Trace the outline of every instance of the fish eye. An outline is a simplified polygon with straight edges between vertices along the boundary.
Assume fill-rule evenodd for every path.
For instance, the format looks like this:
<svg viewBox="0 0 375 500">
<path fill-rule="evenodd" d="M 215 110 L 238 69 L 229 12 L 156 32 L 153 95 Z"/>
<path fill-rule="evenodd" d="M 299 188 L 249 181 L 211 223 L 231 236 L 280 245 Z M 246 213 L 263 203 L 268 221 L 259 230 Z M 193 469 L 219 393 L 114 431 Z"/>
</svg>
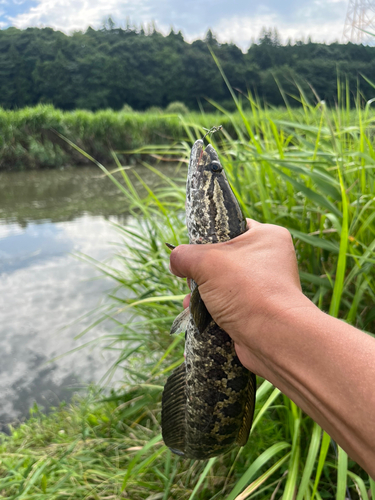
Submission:
<svg viewBox="0 0 375 500">
<path fill-rule="evenodd" d="M 210 165 L 212 173 L 213 172 L 220 172 L 222 171 L 222 167 L 220 163 L 221 162 L 216 161 L 212 161 Z"/>
</svg>

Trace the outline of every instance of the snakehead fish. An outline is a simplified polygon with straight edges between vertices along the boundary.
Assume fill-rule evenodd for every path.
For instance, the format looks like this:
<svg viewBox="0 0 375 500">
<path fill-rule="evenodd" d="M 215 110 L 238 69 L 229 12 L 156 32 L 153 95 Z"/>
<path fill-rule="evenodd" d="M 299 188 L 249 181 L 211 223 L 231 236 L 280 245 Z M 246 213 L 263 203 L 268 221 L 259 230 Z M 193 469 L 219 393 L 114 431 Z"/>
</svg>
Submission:
<svg viewBox="0 0 375 500">
<path fill-rule="evenodd" d="M 187 458 L 206 459 L 224 453 L 236 445 L 243 446 L 247 441 L 252 423 L 255 402 L 256 380 L 255 375 L 242 366 L 236 354 L 233 342 L 227 333 L 216 324 L 207 310 L 200 296 L 197 284 L 191 279 L 191 298 L 189 307 L 178 316 L 172 325 L 171 334 L 185 330 L 185 362 L 177 368 L 167 380 L 162 397 L 162 433 L 165 444 L 175 453 Z M 204 149 L 203 140 L 197 140 L 194 144 L 191 153 L 188 171 L 186 201 L 186 220 L 190 244 L 212 244 L 232 239 L 246 231 L 246 222 L 234 193 L 231 189 L 215 149 L 210 144 Z"/>
</svg>

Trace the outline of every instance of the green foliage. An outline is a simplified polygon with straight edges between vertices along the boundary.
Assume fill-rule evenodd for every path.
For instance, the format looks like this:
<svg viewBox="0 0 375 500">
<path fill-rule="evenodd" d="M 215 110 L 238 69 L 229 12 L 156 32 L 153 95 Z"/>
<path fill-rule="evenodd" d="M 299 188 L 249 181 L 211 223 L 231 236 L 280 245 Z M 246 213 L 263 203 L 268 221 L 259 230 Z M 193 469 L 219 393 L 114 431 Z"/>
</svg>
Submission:
<svg viewBox="0 0 375 500">
<path fill-rule="evenodd" d="M 352 89 L 356 88 L 359 79 L 361 91 L 370 96 L 371 87 L 363 76 L 375 82 L 375 47 L 351 44 L 343 45 L 299 42 L 282 46 L 276 30 L 263 30 L 258 43 L 251 45 L 245 54 L 232 43 L 219 44 L 210 29 L 203 40 L 197 40 L 190 44 L 184 41 L 182 34 L 172 31 L 165 37 L 152 27 L 146 30 L 133 27 L 117 28 L 110 18 L 102 28 L 96 31 L 89 27 L 85 33 L 77 32 L 70 36 L 48 28 L 31 28 L 20 30 L 13 27 L 0 31 L 0 105 L 6 109 L 14 109 L 41 104 L 51 104 L 63 110 L 84 109 L 90 110 L 107 109 L 121 110 L 126 102 L 132 109 L 143 111 L 155 105 L 164 109 L 171 103 L 179 100 L 192 110 L 202 106 L 208 109 L 206 98 L 211 98 L 222 105 L 230 99 L 229 93 L 209 52 L 209 47 L 215 52 L 234 88 L 244 95 L 250 89 L 269 105 L 279 106 L 285 103 L 277 89 L 275 78 L 280 82 L 289 96 L 291 104 L 300 105 L 295 86 L 296 81 L 313 103 L 317 97 L 333 105 L 337 99 L 337 72 L 348 80 Z M 349 98 L 354 105 L 354 96 Z"/>
<path fill-rule="evenodd" d="M 115 498 L 129 498 L 133 500 L 150 499 L 197 499 L 208 500 L 218 491 L 226 492 L 232 488 L 234 478 L 228 474 L 231 463 L 235 461 L 241 472 L 256 456 L 256 452 L 249 447 L 246 458 L 235 453 L 202 463 L 182 460 L 166 449 L 161 439 L 158 417 L 160 410 L 160 394 L 163 387 L 144 383 L 120 395 L 112 394 L 98 402 L 100 394 L 93 392 L 85 398 L 76 398 L 70 406 L 62 404 L 46 417 L 34 406 L 29 420 L 15 429 L 11 428 L 10 436 L 2 435 L 0 441 L 0 498 L 12 499 L 31 498 L 35 500 L 68 498 L 74 500 L 90 498 L 100 499 Z M 272 446 L 272 439 L 279 440 L 279 429 L 267 418 L 261 427 L 260 440 L 252 441 L 258 446 Z M 268 457 L 279 454 L 289 447 L 285 444 L 274 447 Z M 266 460 L 267 456 L 263 455 L 258 464 Z M 256 464 L 251 470 L 257 470 Z"/>
<path fill-rule="evenodd" d="M 121 109 L 122 112 L 127 113 L 131 113 L 133 112 L 133 108 L 128 104 L 124 104 Z"/>
<path fill-rule="evenodd" d="M 111 161 L 110 149 L 121 149 L 125 154 L 121 157 L 134 162 L 137 158 L 135 154 L 129 155 L 131 151 L 149 144 L 166 144 L 172 139 L 176 140 L 180 139 L 183 133 L 183 128 L 177 116 L 126 112 L 115 112 L 111 110 L 105 110 L 94 113 L 89 111 L 79 110 L 71 112 L 64 112 L 56 109 L 49 105 L 39 105 L 33 108 L 12 111 L 0 109 L 0 169 L 19 170 L 34 168 L 58 167 L 71 164 L 75 165 L 87 164 L 87 160 L 69 147 L 56 133 L 57 132 L 79 144 L 83 149 L 102 161 Z"/>
<path fill-rule="evenodd" d="M 163 114 L 163 109 L 161 107 L 155 106 L 150 106 L 152 107 L 148 108 L 146 112 L 149 114 L 154 114 L 158 115 Z"/>
<path fill-rule="evenodd" d="M 341 99 L 336 110 L 327 111 L 325 105 L 311 106 L 300 96 L 304 111 L 296 114 L 288 107 L 289 119 L 283 118 L 279 112 L 265 109 L 249 95 L 252 112 L 250 121 L 236 98 L 239 115 L 229 115 L 236 136 L 233 140 L 224 127 L 222 140 L 217 133 L 210 138 L 219 153 L 224 167 L 246 215 L 263 222 L 280 224 L 288 228 L 294 237 L 302 284 L 305 294 L 320 308 L 375 335 L 373 306 L 375 295 L 374 263 L 375 233 L 373 225 L 375 182 L 373 163 L 375 155 L 371 139 L 374 119 L 367 105 L 363 110 L 359 105 L 354 115 Z M 184 123 L 189 142 L 162 150 L 181 159 L 174 178 L 148 164 L 148 168 L 160 175 L 160 186 L 152 190 L 143 182 L 147 195 L 141 196 L 118 161 L 118 167 L 123 177 L 123 184 L 118 184 L 132 208 L 131 222 L 125 227 L 117 227 L 125 237 L 117 255 L 123 267 L 96 263 L 101 271 L 115 280 L 117 287 L 107 306 L 105 317 L 112 317 L 116 329 L 110 337 L 111 348 L 122 349 L 116 366 L 123 369 L 126 385 L 148 384 L 162 386 L 171 370 L 183 360 L 183 339 L 181 335 L 171 340 L 167 332 L 173 318 L 180 310 L 182 297 L 188 291 L 185 285 L 168 272 L 168 253 L 164 241 L 177 245 L 186 242 L 186 230 L 183 219 L 185 172 L 180 171 L 189 158 L 191 143 L 203 134 L 200 126 Z M 344 498 L 347 485 L 355 498 L 358 489 L 364 499 L 368 499 L 367 490 L 373 486 L 366 474 L 339 449 L 332 445 L 330 438 L 295 405 L 266 381 L 258 389 L 255 419 L 250 440 L 243 449 L 199 465 L 201 474 L 185 484 L 185 492 L 178 491 L 178 472 L 170 484 L 169 497 L 238 500 L 255 497 L 268 500 L 276 490 L 285 499 Z M 168 455 L 160 454 L 160 460 L 168 460 Z M 131 476 L 127 473 L 125 479 L 126 486 Z M 193 470 L 185 463 L 185 471 Z M 161 153 L 155 146 L 154 154 Z M 159 419 L 157 402 L 155 410 Z"/>
<path fill-rule="evenodd" d="M 0 169 L 15 170 L 42 168 L 57 168 L 61 166 L 87 164 L 87 159 L 70 147 L 59 137 L 58 133 L 78 144 L 84 150 L 102 162 L 113 162 L 110 152 L 111 149 L 121 150 L 120 158 L 124 161 L 133 163 L 140 160 L 142 154 L 134 151 L 152 144 L 165 145 L 185 138 L 182 123 L 176 114 L 159 113 L 159 108 L 154 107 L 145 113 L 131 112 L 116 112 L 109 110 L 93 112 L 82 110 L 64 112 L 49 105 L 39 105 L 33 108 L 27 108 L 13 111 L 0 109 Z M 234 117 L 227 117 L 215 114 L 205 115 L 195 113 L 185 117 L 190 121 L 207 128 L 219 120 L 231 134 L 235 134 L 234 122 L 240 120 L 240 116 Z M 278 116 L 287 118 L 288 112 L 280 110 Z"/>
<path fill-rule="evenodd" d="M 166 113 L 174 114 L 178 114 L 185 115 L 189 113 L 189 110 L 185 104 L 181 102 L 177 101 L 176 101 L 169 104 L 166 109 Z"/>
</svg>

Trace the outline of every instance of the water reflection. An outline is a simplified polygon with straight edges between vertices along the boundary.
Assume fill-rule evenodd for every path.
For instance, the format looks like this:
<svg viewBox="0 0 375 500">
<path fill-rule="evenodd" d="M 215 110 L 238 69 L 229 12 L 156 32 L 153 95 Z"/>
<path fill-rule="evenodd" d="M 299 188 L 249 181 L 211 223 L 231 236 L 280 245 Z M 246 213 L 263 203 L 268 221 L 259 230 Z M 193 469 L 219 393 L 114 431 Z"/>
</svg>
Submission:
<svg viewBox="0 0 375 500">
<path fill-rule="evenodd" d="M 4 272 L 10 272 L 26 266 L 30 266 L 38 260 L 47 260 L 50 258 L 65 254 L 73 249 L 73 240 L 65 235 L 62 227 L 58 224 L 51 223 L 47 221 L 43 224 L 30 223 L 23 228 L 19 225 L 13 224 L 6 226 L 0 226 L 0 237 L 3 241 L 0 242 L 0 274 Z M 5 227 L 5 231 L 1 230 Z M 1 233 L 5 232 L 5 236 Z"/>
<path fill-rule="evenodd" d="M 113 285 L 107 280 L 93 280 L 98 274 L 95 269 L 75 258 L 67 252 L 79 251 L 103 261 L 113 252 L 109 242 L 116 240 L 117 235 L 107 220 L 100 216 L 85 215 L 72 221 L 38 224 L 30 223 L 21 233 L 17 231 L 0 241 L 1 256 L 0 261 L 0 361 L 1 370 L 0 393 L 1 422 L 4 422 L 5 414 L 11 419 L 22 416 L 32 400 L 41 402 L 41 396 L 47 386 L 54 393 L 54 401 L 66 398 L 66 385 L 74 380 L 83 382 L 98 381 L 104 374 L 111 362 L 109 354 L 103 354 L 99 347 L 78 352 L 61 359 L 52 366 L 45 367 L 44 363 L 52 358 L 77 347 L 74 337 L 90 323 L 90 318 L 70 327 L 65 327 L 84 314 L 100 305 L 106 291 Z M 108 325 L 102 324 L 82 339 L 80 344 L 106 334 Z"/>
<path fill-rule="evenodd" d="M 29 222 L 35 221 L 39 222 L 48 221 L 54 222 L 71 220 L 85 213 L 106 216 L 126 213 L 127 205 L 124 197 L 116 186 L 95 167 L 85 167 L 81 168 L 70 168 L 62 170 L 54 170 L 19 172 L 0 172 L 0 219 L 9 223 L 16 223 L 22 227 L 26 227 Z M 143 175 L 147 174 L 143 169 Z"/>
<path fill-rule="evenodd" d="M 114 254 L 112 243 L 119 240 L 119 236 L 111 225 L 110 221 L 125 223 L 128 216 L 124 197 L 108 179 L 101 178 L 96 167 L 63 171 L 55 171 L 0 174 L 0 409 L 0 425 L 24 418 L 34 401 L 43 406 L 56 405 L 67 398 L 75 388 L 100 379 L 113 362 L 112 354 L 98 346 L 76 352 L 51 363 L 46 362 L 90 340 L 98 339 L 113 328 L 107 323 L 100 324 L 78 342 L 73 338 L 91 323 L 92 318 L 86 317 L 78 325 L 74 323 L 79 317 L 101 305 L 106 294 L 114 285 L 107 279 L 95 279 L 99 274 L 94 268 L 72 256 L 73 252 L 82 252 L 102 262 Z"/>
<path fill-rule="evenodd" d="M 63 400 L 67 401 L 79 387 L 79 383 L 75 374 L 68 374 L 62 377 L 55 377 L 55 373 L 60 372 L 57 363 L 48 363 L 47 357 L 39 353 L 35 353 L 31 349 L 23 348 L 18 352 L 17 344 L 13 338 L 11 351 L 5 358 L 0 370 L 1 379 L 0 388 L 1 397 L 0 424 L 0 432 L 7 432 L 8 428 L 7 424 L 28 415 L 30 409 L 35 402 L 39 408 L 47 409 L 52 406 L 58 406 Z M 17 367 L 17 360 L 22 357 L 24 367 Z M 20 337 L 18 347 L 24 342 Z M 14 378 L 8 377 L 10 373 L 14 374 Z"/>
</svg>

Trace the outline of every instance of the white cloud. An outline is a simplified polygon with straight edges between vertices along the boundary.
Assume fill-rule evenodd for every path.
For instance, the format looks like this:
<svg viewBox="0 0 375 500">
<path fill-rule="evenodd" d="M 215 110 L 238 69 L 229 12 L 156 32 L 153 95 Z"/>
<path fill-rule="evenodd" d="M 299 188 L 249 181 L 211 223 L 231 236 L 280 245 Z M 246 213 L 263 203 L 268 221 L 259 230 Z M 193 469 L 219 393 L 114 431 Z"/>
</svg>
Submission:
<svg viewBox="0 0 375 500">
<path fill-rule="evenodd" d="M 309 35 L 313 41 L 324 41 L 328 43 L 341 39 L 343 30 L 343 21 L 339 19 L 334 21 L 327 20 L 318 24 L 314 22 L 313 18 L 307 19 L 303 24 L 297 23 L 288 23 L 279 19 L 276 13 L 270 13 L 255 17 L 246 17 L 234 16 L 229 19 L 222 20 L 217 27 L 216 30 L 219 42 L 230 41 L 235 42 L 243 49 L 247 49 L 252 41 L 256 41 L 263 27 L 276 27 L 280 35 L 281 43 L 286 43 L 289 38 L 293 41 L 304 39 L 306 41 Z"/>
<path fill-rule="evenodd" d="M 91 1 L 85 0 L 81 1 L 73 0 L 40 0 L 37 6 L 33 7 L 28 11 L 11 18 L 10 21 L 17 27 L 23 29 L 30 26 L 36 26 L 47 25 L 62 31 L 67 32 L 86 29 L 90 25 L 94 27 L 98 27 L 102 24 L 103 20 L 110 15 L 117 19 L 125 20 L 126 16 L 138 13 L 138 18 L 151 20 L 147 15 L 148 7 L 141 4 L 134 5 L 135 2 L 114 0 L 95 0 Z"/>
<path fill-rule="evenodd" d="M 24 230 L 20 225 L 16 224 L 2 224 L 0 221 L 0 239 L 8 237 L 12 235 L 21 234 L 25 231 Z"/>
<path fill-rule="evenodd" d="M 109 15 L 120 25 L 124 25 L 127 18 L 137 25 L 155 22 L 158 30 L 167 33 L 172 25 L 176 30 L 182 30 L 188 41 L 203 37 L 209 27 L 214 31 L 220 41 L 233 41 L 244 49 L 247 49 L 252 39 L 257 39 L 262 27 L 277 27 L 284 41 L 288 38 L 299 39 L 311 36 L 314 41 L 332 41 L 341 38 L 344 24 L 347 4 L 346 0 L 304 0 L 300 1 L 292 0 L 281 3 L 276 0 L 268 0 L 261 4 L 252 0 L 240 0 L 232 5 L 222 0 L 200 2 L 192 0 L 187 4 L 185 1 L 161 0 L 157 3 L 146 0 L 91 0 L 39 0 L 37 5 L 28 11 L 11 18 L 12 24 L 20 28 L 32 26 L 49 26 L 67 33 L 79 30 L 85 30 L 89 25 L 95 28 L 99 28 Z"/>
</svg>

